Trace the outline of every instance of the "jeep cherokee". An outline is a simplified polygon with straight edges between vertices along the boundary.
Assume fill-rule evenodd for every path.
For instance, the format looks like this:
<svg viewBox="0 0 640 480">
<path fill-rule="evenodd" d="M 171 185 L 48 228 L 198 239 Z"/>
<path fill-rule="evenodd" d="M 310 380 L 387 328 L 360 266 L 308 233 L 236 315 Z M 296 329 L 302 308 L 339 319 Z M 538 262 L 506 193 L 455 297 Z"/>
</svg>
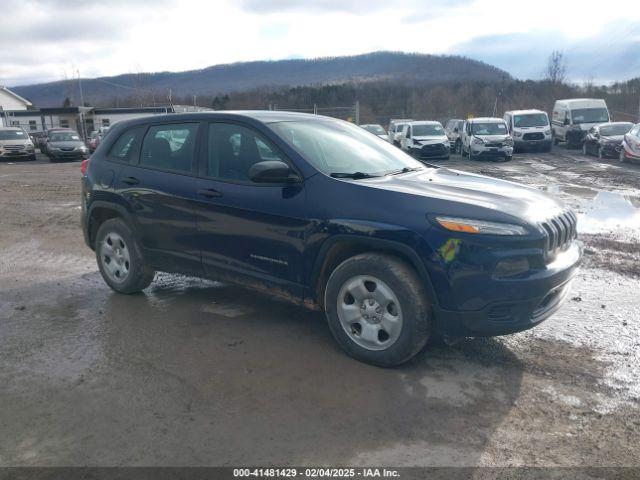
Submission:
<svg viewBox="0 0 640 480">
<path fill-rule="evenodd" d="M 130 295 L 149 287 L 156 271 L 173 272 L 235 283 L 273 294 L 326 313 L 329 328 L 340 346 L 351 356 L 372 364 L 388 367 L 404 363 L 424 347 L 431 335 L 490 336 L 520 331 L 537 325 L 559 308 L 581 257 L 574 214 L 544 192 L 513 183 L 421 163 L 383 140 L 348 122 L 319 116 L 281 112 L 244 112 L 179 113 L 119 122 L 82 167 L 82 223 L 86 244 L 94 250 L 104 281 L 115 291 Z"/>
</svg>

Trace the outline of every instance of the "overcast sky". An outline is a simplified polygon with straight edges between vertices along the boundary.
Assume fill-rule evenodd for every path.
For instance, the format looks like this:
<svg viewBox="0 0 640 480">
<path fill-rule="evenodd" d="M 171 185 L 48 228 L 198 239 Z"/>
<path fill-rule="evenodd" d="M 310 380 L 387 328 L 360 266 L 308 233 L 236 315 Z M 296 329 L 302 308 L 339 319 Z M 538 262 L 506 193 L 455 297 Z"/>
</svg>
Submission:
<svg viewBox="0 0 640 480">
<path fill-rule="evenodd" d="M 520 78 L 540 78 L 548 54 L 554 49 L 564 50 L 568 59 L 568 76 L 575 81 L 593 80 L 607 82 L 640 76 L 640 9 L 630 0 L 583 1 L 579 0 L 533 0 L 526 2 L 511 0 L 266 0 L 104 0 L 97 2 L 78 0 L 0 0 L 2 13 L 0 33 L 0 85 L 15 85 L 65 79 L 80 73 L 84 78 L 147 71 L 179 71 L 238 61 L 348 55 L 384 50 L 440 54 L 455 53 L 491 63 Z"/>
</svg>

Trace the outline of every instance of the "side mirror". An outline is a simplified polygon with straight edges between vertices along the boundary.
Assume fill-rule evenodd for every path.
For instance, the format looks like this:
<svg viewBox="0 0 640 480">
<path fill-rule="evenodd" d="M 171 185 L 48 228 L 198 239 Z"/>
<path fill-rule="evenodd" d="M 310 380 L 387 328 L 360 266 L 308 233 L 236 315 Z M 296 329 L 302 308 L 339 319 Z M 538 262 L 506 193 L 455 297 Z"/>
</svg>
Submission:
<svg viewBox="0 0 640 480">
<path fill-rule="evenodd" d="M 278 160 L 272 161 L 264 161 L 256 163 L 250 168 L 249 173 L 250 180 L 256 183 L 293 183 L 298 181 L 298 177 L 286 163 Z"/>
<path fill-rule="evenodd" d="M 459 133 L 459 128 L 457 127 L 456 126 L 453 130 L 454 133 Z"/>
<path fill-rule="evenodd" d="M 568 126 L 570 123 L 569 119 L 567 118 L 566 117 L 563 123 L 566 126 Z"/>
</svg>

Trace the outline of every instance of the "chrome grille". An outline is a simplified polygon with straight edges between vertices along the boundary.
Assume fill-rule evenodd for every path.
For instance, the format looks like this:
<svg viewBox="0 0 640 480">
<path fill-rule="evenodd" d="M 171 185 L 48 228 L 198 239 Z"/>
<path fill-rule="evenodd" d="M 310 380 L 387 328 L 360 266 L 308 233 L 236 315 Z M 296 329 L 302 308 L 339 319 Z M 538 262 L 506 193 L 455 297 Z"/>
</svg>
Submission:
<svg viewBox="0 0 640 480">
<path fill-rule="evenodd" d="M 558 251 L 562 250 L 577 237 L 577 218 L 572 211 L 566 211 L 559 215 L 551 218 L 541 223 L 541 226 L 545 233 L 547 238 L 547 242 L 546 249 L 548 256 L 554 256 Z"/>
<path fill-rule="evenodd" d="M 25 146 L 23 145 L 4 145 L 3 148 L 7 151 L 20 151 L 25 149 Z"/>
</svg>

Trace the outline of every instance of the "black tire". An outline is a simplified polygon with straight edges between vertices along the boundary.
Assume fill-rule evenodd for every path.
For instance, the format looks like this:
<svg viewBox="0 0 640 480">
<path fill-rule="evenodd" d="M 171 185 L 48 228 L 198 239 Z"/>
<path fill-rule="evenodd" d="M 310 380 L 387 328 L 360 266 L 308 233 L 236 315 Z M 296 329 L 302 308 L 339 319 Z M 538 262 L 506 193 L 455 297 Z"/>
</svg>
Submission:
<svg viewBox="0 0 640 480">
<path fill-rule="evenodd" d="M 460 140 L 458 139 L 455 144 L 454 151 L 454 153 L 459 155 L 462 156 L 462 150 L 461 146 L 462 144 Z"/>
<path fill-rule="evenodd" d="M 105 221 L 99 228 L 97 232 L 94 246 L 98 265 L 103 278 L 108 285 L 114 290 L 120 293 L 127 294 L 138 293 L 150 285 L 155 275 L 155 271 L 144 262 L 139 245 L 132 231 L 124 221 L 118 218 L 114 218 Z M 119 236 L 123 241 L 129 257 L 127 266 L 128 272 L 123 281 L 117 281 L 113 279 L 111 274 L 108 273 L 105 260 L 105 240 L 112 234 Z"/>
<path fill-rule="evenodd" d="M 513 159 L 513 155 L 509 156 L 505 156 L 504 158 L 504 161 L 511 161 Z"/>
<path fill-rule="evenodd" d="M 37 158 L 35 154 L 31 155 L 29 157 L 30 162 L 31 161 L 36 161 Z"/>
<path fill-rule="evenodd" d="M 414 269 L 405 262 L 388 254 L 366 253 L 347 259 L 334 270 L 328 281 L 325 294 L 325 309 L 329 327 L 334 337 L 343 350 L 350 356 L 362 362 L 382 367 L 393 367 L 408 361 L 424 347 L 429 338 L 431 330 L 431 311 L 425 287 Z M 390 287 L 397 298 L 402 316 L 402 325 L 396 340 L 387 347 L 379 350 L 368 349 L 358 344 L 349 335 L 343 327 L 338 314 L 338 299 L 340 291 L 346 283 L 358 276 L 367 276 L 374 277 Z"/>
</svg>

